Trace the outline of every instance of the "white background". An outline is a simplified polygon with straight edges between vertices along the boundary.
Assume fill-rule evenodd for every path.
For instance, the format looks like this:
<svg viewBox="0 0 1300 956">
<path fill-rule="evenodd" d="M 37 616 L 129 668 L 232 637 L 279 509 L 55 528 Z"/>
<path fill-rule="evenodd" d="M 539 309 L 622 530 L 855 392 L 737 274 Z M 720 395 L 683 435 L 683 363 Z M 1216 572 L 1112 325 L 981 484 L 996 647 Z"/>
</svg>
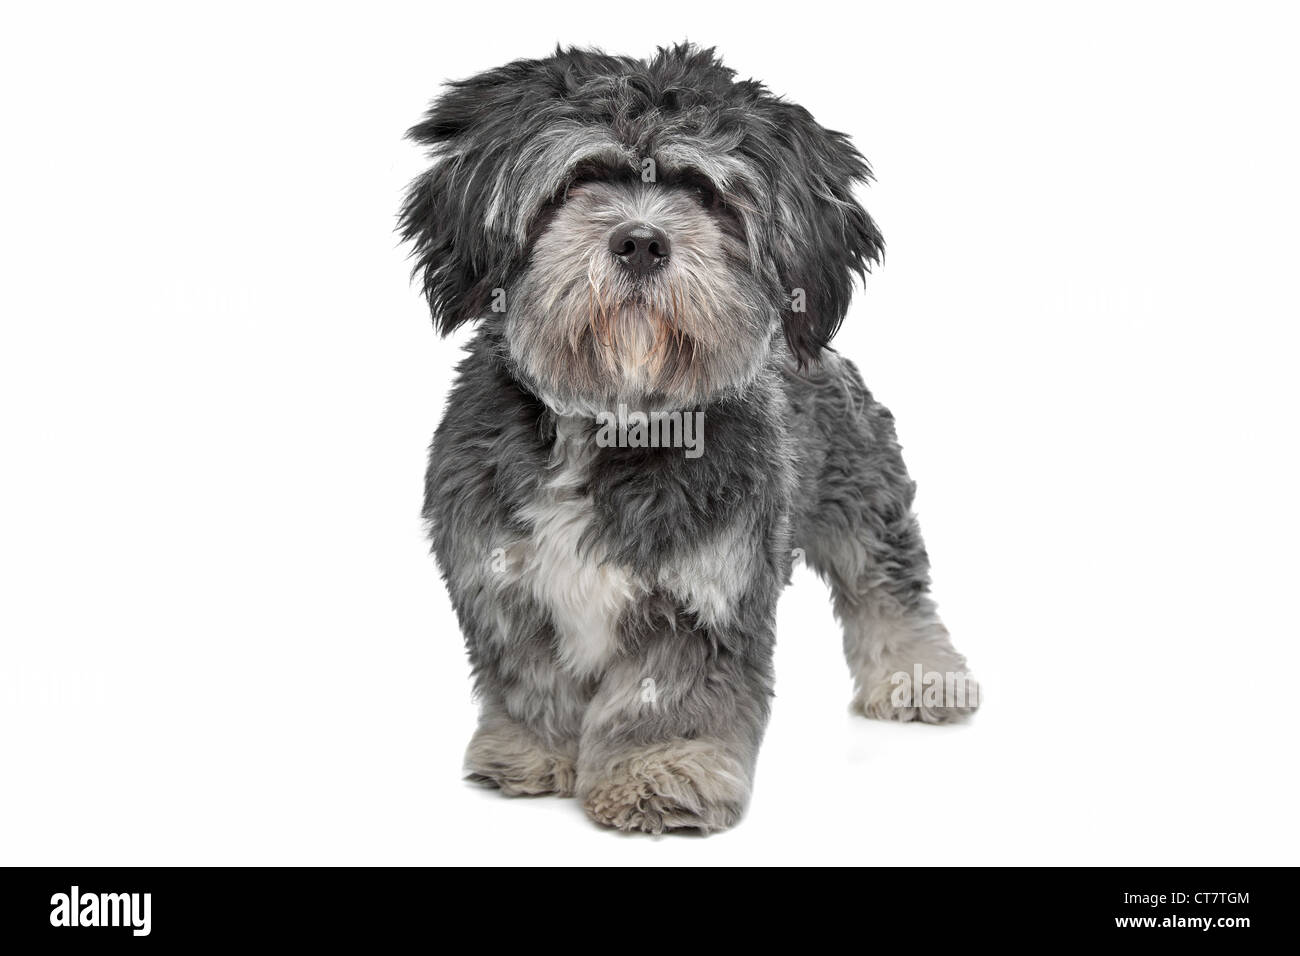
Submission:
<svg viewBox="0 0 1300 956">
<path fill-rule="evenodd" d="M 1295 378 L 1300 220 L 1295 16 L 1282 5 L 1119 4 L 573 3 L 523 4 L 100 6 L 11 9 L 0 43 L 2 341 L 0 345 L 0 864 L 415 863 L 1296 864 L 1296 555 Z M 590 825 L 572 799 L 509 800 L 459 781 L 460 759 L 474 720 L 462 643 L 418 520 L 425 455 L 463 339 L 437 341 L 392 230 L 401 192 L 423 161 L 402 136 L 443 81 L 574 42 L 639 55 L 684 38 L 720 46 L 729 64 L 853 136 L 878 173 L 864 200 L 888 237 L 888 259 L 858 295 L 838 342 L 898 417 L 947 622 L 984 684 L 984 710 L 961 729 L 876 724 L 847 714 L 850 687 L 823 587 L 803 569 L 780 605 L 777 698 L 749 815 L 737 830 L 710 838 L 627 838 Z"/>
</svg>

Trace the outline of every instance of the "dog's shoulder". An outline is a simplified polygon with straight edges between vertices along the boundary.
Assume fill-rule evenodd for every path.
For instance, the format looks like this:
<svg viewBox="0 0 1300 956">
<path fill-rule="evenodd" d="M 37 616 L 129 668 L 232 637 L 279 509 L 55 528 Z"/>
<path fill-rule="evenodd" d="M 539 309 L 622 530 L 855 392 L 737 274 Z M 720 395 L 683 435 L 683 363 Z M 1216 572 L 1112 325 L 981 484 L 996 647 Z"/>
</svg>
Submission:
<svg viewBox="0 0 1300 956">
<path fill-rule="evenodd" d="M 541 479 L 554 442 L 553 418 L 542 403 L 513 378 L 500 354 L 499 345 L 493 336 L 482 331 L 468 344 L 430 450 L 426 482 L 426 518 L 443 507 L 474 504 L 486 509 L 499 502 L 509 511 L 532 496 Z"/>
</svg>

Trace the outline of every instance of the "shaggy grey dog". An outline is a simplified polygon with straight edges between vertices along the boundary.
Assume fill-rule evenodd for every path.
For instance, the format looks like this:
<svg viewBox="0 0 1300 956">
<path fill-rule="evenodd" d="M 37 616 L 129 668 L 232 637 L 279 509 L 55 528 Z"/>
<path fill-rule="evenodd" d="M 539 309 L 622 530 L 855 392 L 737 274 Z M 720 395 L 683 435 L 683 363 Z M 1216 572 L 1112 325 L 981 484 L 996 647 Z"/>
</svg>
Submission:
<svg viewBox="0 0 1300 956">
<path fill-rule="evenodd" d="M 432 446 L 424 502 L 434 550 L 464 631 L 482 713 L 465 761 L 469 777 L 512 794 L 576 794 L 593 820 L 627 831 L 717 830 L 735 824 L 746 806 L 769 709 L 776 601 L 799 555 L 829 583 L 856 689 L 853 705 L 869 717 L 940 722 L 969 714 L 977 696 L 928 595 L 928 561 L 911 507 L 914 487 L 904 468 L 890 413 L 873 400 L 852 364 L 826 348 L 851 300 L 852 278 L 881 257 L 882 236 L 852 193 L 870 169 L 846 138 L 720 64 L 712 51 L 678 45 L 645 61 L 576 49 L 511 64 L 449 86 L 409 136 L 430 148 L 434 165 L 411 186 L 400 219 L 439 332 L 481 319 Z"/>
</svg>

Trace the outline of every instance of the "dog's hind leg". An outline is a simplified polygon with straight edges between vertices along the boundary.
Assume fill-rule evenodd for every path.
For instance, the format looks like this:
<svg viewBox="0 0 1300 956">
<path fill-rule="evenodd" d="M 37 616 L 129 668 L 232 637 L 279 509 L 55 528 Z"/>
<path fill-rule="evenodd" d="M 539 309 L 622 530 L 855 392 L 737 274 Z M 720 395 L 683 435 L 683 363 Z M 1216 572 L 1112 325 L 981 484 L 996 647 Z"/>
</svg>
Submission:
<svg viewBox="0 0 1300 956">
<path fill-rule="evenodd" d="M 796 544 L 803 549 L 808 564 L 830 584 L 836 616 L 843 626 L 844 652 L 855 684 L 854 709 L 872 718 L 941 723 L 964 717 L 979 705 L 979 688 L 969 676 L 965 658 L 954 648 L 929 593 L 929 562 L 912 505 L 915 486 L 906 472 L 890 412 L 871 398 L 852 364 L 831 355 L 818 375 L 802 378 L 803 387 L 794 390 L 798 414 L 814 419 L 804 436 L 806 505 L 796 531 Z"/>
</svg>

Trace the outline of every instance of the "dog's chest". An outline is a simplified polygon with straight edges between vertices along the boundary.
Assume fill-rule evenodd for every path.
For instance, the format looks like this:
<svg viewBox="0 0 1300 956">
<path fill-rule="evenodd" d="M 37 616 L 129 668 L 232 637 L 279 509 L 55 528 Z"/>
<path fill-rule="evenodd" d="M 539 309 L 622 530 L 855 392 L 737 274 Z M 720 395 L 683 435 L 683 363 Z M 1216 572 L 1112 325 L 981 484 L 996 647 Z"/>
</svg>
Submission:
<svg viewBox="0 0 1300 956">
<path fill-rule="evenodd" d="M 585 491 L 592 451 L 589 437 L 575 424 L 561 420 L 551 461 L 550 478 L 520 514 L 532 526 L 531 536 L 515 545 L 517 579 L 550 614 L 554 630 L 558 663 L 581 677 L 599 672 L 614 653 L 618 645 L 619 619 L 640 587 L 629 570 L 611 563 L 602 563 L 605 553 L 599 544 L 582 540 L 592 521 L 592 503 Z"/>
</svg>

